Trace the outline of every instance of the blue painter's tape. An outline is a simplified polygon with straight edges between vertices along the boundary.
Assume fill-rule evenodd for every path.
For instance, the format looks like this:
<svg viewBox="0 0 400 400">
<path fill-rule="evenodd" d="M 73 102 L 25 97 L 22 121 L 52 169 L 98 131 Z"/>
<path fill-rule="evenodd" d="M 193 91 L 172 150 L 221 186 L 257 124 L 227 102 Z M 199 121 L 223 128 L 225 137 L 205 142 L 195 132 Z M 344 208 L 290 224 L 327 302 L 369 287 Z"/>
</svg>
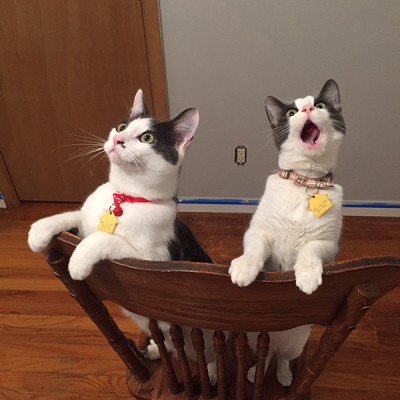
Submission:
<svg viewBox="0 0 400 400">
<path fill-rule="evenodd" d="M 209 199 L 203 198 L 184 198 L 182 199 L 178 198 L 177 201 L 180 204 L 206 204 L 239 205 L 258 205 L 259 201 L 258 200 L 232 199 L 220 199 L 214 198 L 216 199 L 210 198 Z"/>
<path fill-rule="evenodd" d="M 258 205 L 260 200 L 248 199 L 230 199 L 208 198 L 178 198 L 177 200 L 178 204 L 206 204 L 213 205 L 211 204 L 226 205 Z M 400 203 L 373 202 L 344 202 L 343 207 L 356 208 L 378 208 L 395 209 L 400 208 Z"/>
<path fill-rule="evenodd" d="M 375 202 L 363 203 L 354 202 L 348 203 L 350 202 L 344 202 L 343 207 L 354 208 L 358 207 L 359 208 L 378 208 L 395 209 L 400 208 L 400 204 L 396 203 Z"/>
</svg>

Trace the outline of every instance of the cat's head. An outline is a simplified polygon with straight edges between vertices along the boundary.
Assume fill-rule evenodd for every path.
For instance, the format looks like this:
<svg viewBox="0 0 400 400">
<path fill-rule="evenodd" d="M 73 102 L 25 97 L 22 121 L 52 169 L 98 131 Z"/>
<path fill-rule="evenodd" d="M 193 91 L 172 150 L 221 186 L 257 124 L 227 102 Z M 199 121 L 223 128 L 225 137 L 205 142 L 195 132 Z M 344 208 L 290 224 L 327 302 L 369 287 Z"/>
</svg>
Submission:
<svg viewBox="0 0 400 400">
<path fill-rule="evenodd" d="M 282 102 L 273 97 L 268 97 L 265 102 L 265 107 L 273 132 L 273 137 L 280 153 L 279 160 L 280 168 L 317 176 L 331 172 L 335 169 L 339 149 L 345 133 L 345 124 L 341 112 L 340 94 L 337 83 L 332 79 L 327 81 L 317 97 L 309 96 L 298 99 L 291 103 L 287 102 Z"/>
<path fill-rule="evenodd" d="M 174 119 L 169 121 L 159 121 L 152 118 L 147 111 L 142 90 L 138 90 L 128 119 L 122 121 L 115 127 L 111 131 L 108 139 L 104 145 L 104 149 L 112 164 L 131 171 L 137 170 L 142 173 L 148 171 L 155 173 L 165 173 L 169 170 L 177 170 L 182 162 L 185 152 L 196 131 L 199 120 L 199 114 L 197 109 L 191 108 L 185 110 Z"/>
</svg>

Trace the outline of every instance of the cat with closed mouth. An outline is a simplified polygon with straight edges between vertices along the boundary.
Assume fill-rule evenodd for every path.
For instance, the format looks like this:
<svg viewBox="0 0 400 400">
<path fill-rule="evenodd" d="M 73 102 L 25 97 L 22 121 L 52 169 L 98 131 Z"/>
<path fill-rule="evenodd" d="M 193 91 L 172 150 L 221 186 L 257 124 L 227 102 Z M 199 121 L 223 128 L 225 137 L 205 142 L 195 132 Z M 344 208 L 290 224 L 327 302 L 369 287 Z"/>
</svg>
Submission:
<svg viewBox="0 0 400 400">
<path fill-rule="evenodd" d="M 345 128 L 337 82 L 331 79 L 326 82 L 318 95 L 300 98 L 291 103 L 282 102 L 274 97 L 268 97 L 265 102 L 266 111 L 273 133 L 273 138 L 279 152 L 279 170 L 268 177 L 264 193 L 244 237 L 243 246 L 243 255 L 233 260 L 229 270 L 232 282 L 240 286 L 246 286 L 252 283 L 262 269 L 272 271 L 294 270 L 297 286 L 306 294 L 312 294 L 322 282 L 323 265 L 333 261 L 337 254 L 342 224 L 342 186 L 333 183 L 333 175 L 335 170 L 339 151 L 345 132 Z M 274 354 L 278 355 L 277 376 L 282 385 L 289 385 L 292 379 L 288 361 L 300 355 L 312 327 L 304 326 L 290 331 L 270 333 L 271 343 L 266 365 Z M 254 368 L 249 373 L 250 378 L 254 378 Z M 251 334 L 250 342 L 256 340 Z"/>
<path fill-rule="evenodd" d="M 32 224 L 28 237 L 28 244 L 33 251 L 38 252 L 45 250 L 53 237 L 62 231 L 77 228 L 78 234 L 82 239 L 70 258 L 68 269 L 72 278 L 76 280 L 85 279 L 92 271 L 96 263 L 108 259 L 137 258 L 157 261 L 182 260 L 212 263 L 213 262 L 201 247 L 188 227 L 177 218 L 177 205 L 175 199 L 180 169 L 187 149 L 196 131 L 199 121 L 198 109 L 188 108 L 171 121 L 158 121 L 149 115 L 144 100 L 143 92 L 139 90 L 136 94 L 129 117 L 112 128 L 104 145 L 104 150 L 110 162 L 109 181 L 97 188 L 86 200 L 80 210 L 59 214 L 42 219 Z M 141 329 L 149 333 L 148 318 L 127 312 L 138 324 Z M 173 350 L 173 345 L 169 335 L 169 324 L 160 322 L 160 327 L 165 333 L 167 350 Z M 212 347 L 211 332 L 205 331 L 205 342 L 211 345 L 206 347 L 206 358 L 211 361 Z M 151 358 L 158 357 L 158 348 L 152 341 L 147 350 L 147 355 Z M 190 328 L 182 327 L 186 343 L 190 343 Z M 196 354 L 189 344 L 187 351 L 189 358 L 196 359 Z M 211 376 L 215 376 L 214 367 L 210 367 Z"/>
</svg>

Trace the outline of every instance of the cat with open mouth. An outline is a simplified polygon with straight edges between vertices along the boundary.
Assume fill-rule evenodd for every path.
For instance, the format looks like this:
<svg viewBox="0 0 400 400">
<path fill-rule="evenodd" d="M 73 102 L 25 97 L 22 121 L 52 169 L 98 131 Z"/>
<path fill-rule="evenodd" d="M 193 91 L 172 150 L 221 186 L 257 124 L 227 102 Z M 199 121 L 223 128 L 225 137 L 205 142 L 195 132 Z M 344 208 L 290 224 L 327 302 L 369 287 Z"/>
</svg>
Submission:
<svg viewBox="0 0 400 400">
<path fill-rule="evenodd" d="M 339 151 L 345 132 L 345 125 L 341 112 L 339 89 L 334 80 L 328 80 L 317 97 L 309 96 L 288 103 L 282 102 L 274 97 L 268 97 L 265 102 L 265 107 L 273 132 L 274 141 L 279 151 L 279 171 L 269 176 L 267 180 L 265 191 L 244 237 L 244 253 L 232 261 L 229 271 L 233 283 L 243 287 L 252 283 L 262 269 L 271 271 L 294 270 L 297 287 L 306 294 L 312 294 L 322 284 L 323 265 L 333 261 L 337 254 L 342 224 L 342 186 L 333 183 L 333 176 Z M 270 332 L 270 345 L 266 363 L 266 368 L 272 356 L 277 354 L 277 378 L 282 385 L 288 386 L 293 381 L 288 361 L 299 356 L 309 335 L 311 326 L 307 325 L 284 332 Z M 249 334 L 249 345 L 255 346 L 256 336 Z M 251 367 L 248 379 L 253 380 L 255 369 Z"/>
</svg>

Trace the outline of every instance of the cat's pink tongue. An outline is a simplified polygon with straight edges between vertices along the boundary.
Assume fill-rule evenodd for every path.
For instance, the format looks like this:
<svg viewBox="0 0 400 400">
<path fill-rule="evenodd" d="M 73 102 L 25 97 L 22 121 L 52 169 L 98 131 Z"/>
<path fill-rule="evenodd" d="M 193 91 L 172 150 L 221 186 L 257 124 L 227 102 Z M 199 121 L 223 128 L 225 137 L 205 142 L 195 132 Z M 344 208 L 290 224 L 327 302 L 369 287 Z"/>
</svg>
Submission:
<svg viewBox="0 0 400 400">
<path fill-rule="evenodd" d="M 304 126 L 301 134 L 301 138 L 302 142 L 313 147 L 315 146 L 318 140 L 320 135 L 320 131 L 316 125 L 312 122 L 309 119 L 305 124 Z"/>
</svg>

